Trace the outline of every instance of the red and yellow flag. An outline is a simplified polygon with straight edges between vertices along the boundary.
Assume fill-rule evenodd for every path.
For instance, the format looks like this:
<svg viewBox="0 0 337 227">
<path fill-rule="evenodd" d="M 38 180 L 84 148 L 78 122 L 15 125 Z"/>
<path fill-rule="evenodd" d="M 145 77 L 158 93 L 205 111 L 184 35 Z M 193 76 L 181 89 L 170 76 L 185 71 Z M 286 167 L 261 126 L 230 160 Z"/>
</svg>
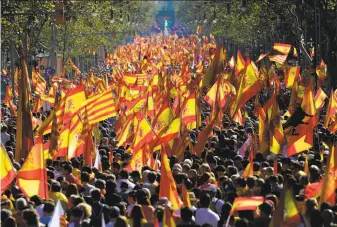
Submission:
<svg viewBox="0 0 337 227">
<path fill-rule="evenodd" d="M 47 178 L 45 162 L 46 158 L 44 156 L 42 139 L 42 135 L 36 143 L 32 148 L 29 153 L 22 167 L 18 172 L 17 177 L 17 184 L 22 192 L 29 198 L 34 195 L 38 195 L 45 200 L 49 198 L 47 182 Z"/>
<path fill-rule="evenodd" d="M 237 55 L 237 59 L 235 69 L 235 74 L 238 75 L 245 69 L 245 65 L 246 65 L 245 61 L 241 54 L 240 50 L 238 50 Z"/>
<path fill-rule="evenodd" d="M 241 78 L 236 101 L 233 108 L 234 110 L 232 117 L 233 116 L 235 115 L 239 108 L 243 107 L 247 102 L 250 99 L 260 91 L 261 87 L 261 85 L 256 73 L 257 73 L 257 68 L 253 61 L 247 67 L 245 72 L 246 73 L 241 75 Z"/>
<path fill-rule="evenodd" d="M 184 125 L 188 125 L 186 124 L 191 123 L 196 122 L 197 118 L 196 117 L 196 102 L 195 93 L 193 92 L 186 98 L 182 106 L 182 121 Z"/>
<path fill-rule="evenodd" d="M 151 126 L 143 114 L 138 112 L 137 114 L 136 112 L 136 117 L 138 121 L 137 130 L 135 131 L 135 135 L 132 147 L 133 148 L 133 152 L 136 152 L 143 147 L 146 143 L 150 143 L 156 135 L 153 130 Z"/>
<path fill-rule="evenodd" d="M 284 64 L 287 58 L 287 55 L 272 55 L 274 56 L 269 56 L 269 59 L 270 61 L 278 63 L 282 65 Z"/>
<path fill-rule="evenodd" d="M 280 111 L 278 103 L 276 99 L 276 94 L 274 93 L 271 98 L 272 99 L 274 100 L 273 103 L 272 107 L 269 109 L 267 114 L 269 122 L 270 137 L 269 142 L 270 140 L 270 151 L 275 154 L 278 154 L 280 151 L 284 141 L 283 126 L 282 128 L 281 120 Z"/>
<path fill-rule="evenodd" d="M 324 102 L 327 97 L 327 96 L 321 88 L 320 86 L 318 90 L 317 90 L 314 98 L 315 104 L 316 109 L 319 110 L 324 106 Z"/>
<path fill-rule="evenodd" d="M 325 174 L 323 180 L 323 184 L 321 188 L 322 191 L 320 199 L 320 205 L 324 202 L 328 202 L 331 204 L 335 204 L 336 199 L 336 195 L 335 190 L 336 190 L 337 164 L 337 158 L 336 151 L 337 153 L 336 147 L 337 147 L 334 143 L 331 147 L 327 162 L 327 164 L 325 170 Z"/>
<path fill-rule="evenodd" d="M 262 153 L 266 152 L 269 148 L 269 142 L 268 144 L 269 138 L 268 122 L 267 118 L 264 108 L 260 107 L 259 110 L 259 130 L 258 128 L 259 134 L 259 144 L 260 146 L 259 151 Z"/>
<path fill-rule="evenodd" d="M 269 227 L 282 227 L 295 226 L 299 226 L 302 222 L 303 224 L 302 218 L 292 191 L 288 184 L 286 183 L 282 191 L 281 196 L 278 203 L 274 213 L 270 222 Z"/>
<path fill-rule="evenodd" d="M 327 71 L 327 66 L 322 58 L 320 65 L 316 66 L 316 73 L 320 81 L 324 81 L 325 77 L 326 79 Z"/>
<path fill-rule="evenodd" d="M 283 54 L 284 55 L 288 55 L 289 51 L 290 53 L 291 46 L 292 45 L 280 43 L 274 43 L 273 49 Z"/>
<path fill-rule="evenodd" d="M 46 89 L 46 85 L 47 85 L 46 81 L 35 68 L 34 70 L 33 68 L 32 73 L 32 84 L 35 88 L 35 93 L 38 94 L 45 94 Z"/>
<path fill-rule="evenodd" d="M 165 187 L 160 187 L 159 197 L 165 197 L 171 202 L 173 210 L 178 210 L 183 204 L 178 194 L 178 192 L 175 181 L 172 174 L 167 155 L 165 149 L 164 151 L 164 146 L 162 146 L 161 153 L 161 185 L 165 185 Z"/>
<path fill-rule="evenodd" d="M 254 156 L 252 151 L 250 151 L 248 158 L 249 159 L 249 163 L 246 167 L 241 176 L 242 177 L 246 179 L 253 176 L 254 170 L 254 166 L 253 157 L 254 159 L 253 155 Z"/>
<path fill-rule="evenodd" d="M 174 119 L 166 130 L 161 134 L 160 138 L 159 143 L 167 144 L 168 143 L 172 140 L 178 137 L 181 127 L 181 119 L 179 118 L 175 118 L 177 119 Z"/>
<path fill-rule="evenodd" d="M 337 114 L 337 98 L 333 91 L 331 89 L 330 98 L 326 112 L 326 116 L 325 118 L 324 125 L 327 129 L 329 125 L 333 120 L 335 120 L 337 119 L 334 119 L 336 114 Z"/>
<path fill-rule="evenodd" d="M 85 89 L 84 85 L 82 85 L 73 89 L 72 89 L 66 93 L 66 96 L 64 109 L 63 122 L 64 125 L 69 124 L 72 119 L 74 114 L 78 111 L 81 106 L 86 99 L 85 93 Z"/>
<path fill-rule="evenodd" d="M 20 80 L 19 99 L 19 103 L 17 113 L 17 121 L 16 126 L 17 124 L 16 137 L 16 146 L 15 159 L 18 163 L 22 158 L 25 159 L 29 152 L 32 147 L 34 142 L 33 138 L 32 117 L 30 109 L 30 103 L 29 96 L 30 94 L 28 80 L 28 71 L 25 57 L 22 56 L 21 59 L 22 71 L 22 75 Z"/>
<path fill-rule="evenodd" d="M 295 67 L 291 67 L 286 70 L 285 75 L 285 83 L 287 88 L 291 88 L 293 86 L 294 82 L 298 76 L 300 72 L 301 67 L 299 66 L 293 66 Z"/>
<path fill-rule="evenodd" d="M 259 205 L 263 203 L 265 198 L 258 196 L 255 197 L 236 197 L 233 203 L 233 205 L 230 214 L 231 216 L 236 212 L 238 211 L 251 210 L 255 211 Z"/>
<path fill-rule="evenodd" d="M 181 192 L 184 206 L 189 207 L 191 207 L 190 197 L 189 196 L 186 186 L 185 182 L 183 181 L 181 185 Z"/>
<path fill-rule="evenodd" d="M 112 94 L 112 92 L 113 91 L 109 90 L 102 93 L 96 95 L 90 98 L 85 101 L 80 109 L 80 116 L 82 120 L 84 117 L 85 111 L 87 111 L 88 122 L 90 126 L 99 122 L 115 116 L 117 114 L 114 100 Z"/>
<path fill-rule="evenodd" d="M 6 151 L 2 144 L 0 144 L 0 164 L 1 162 L 0 169 L 0 174 L 1 190 L 1 194 L 7 189 L 11 186 L 12 181 L 15 179 L 16 175 L 16 171 L 13 166 L 11 160 L 10 160 Z"/>
</svg>

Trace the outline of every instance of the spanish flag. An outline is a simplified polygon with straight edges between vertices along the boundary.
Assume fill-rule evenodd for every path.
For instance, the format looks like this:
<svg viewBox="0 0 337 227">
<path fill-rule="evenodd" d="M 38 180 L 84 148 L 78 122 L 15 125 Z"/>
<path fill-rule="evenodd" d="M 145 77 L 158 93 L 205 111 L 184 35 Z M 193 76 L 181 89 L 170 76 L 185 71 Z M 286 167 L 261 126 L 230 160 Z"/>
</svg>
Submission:
<svg viewBox="0 0 337 227">
<path fill-rule="evenodd" d="M 31 116 L 29 94 L 30 94 L 29 90 L 28 77 L 28 71 L 26 63 L 26 59 L 22 55 L 21 59 L 22 71 L 22 75 L 20 80 L 19 99 L 19 103 L 17 113 L 17 121 L 16 126 L 17 124 L 16 137 L 16 145 L 15 159 L 18 163 L 23 158 L 24 160 L 27 156 L 34 143 L 33 136 L 32 120 Z"/>
<path fill-rule="evenodd" d="M 235 69 L 235 74 L 238 75 L 245 69 L 245 65 L 246 65 L 245 61 L 241 54 L 240 50 L 238 50 L 237 55 L 237 59 Z"/>
<path fill-rule="evenodd" d="M 154 117 L 155 113 L 155 109 L 154 96 L 153 98 L 154 94 L 153 91 L 152 86 L 149 86 L 147 94 L 147 101 L 146 116 L 151 118 Z"/>
<path fill-rule="evenodd" d="M 322 58 L 320 65 L 316 66 L 316 73 L 320 81 L 324 81 L 325 77 L 326 79 L 327 71 L 327 66 Z"/>
<path fill-rule="evenodd" d="M 85 89 L 84 85 L 82 85 L 73 89 L 72 89 L 66 93 L 66 97 L 64 109 L 63 122 L 64 125 L 68 124 L 71 120 L 73 116 L 79 109 L 83 103 L 86 99 L 85 93 Z"/>
<path fill-rule="evenodd" d="M 294 197 L 294 195 L 291 189 L 288 185 L 287 183 L 286 183 L 282 191 L 281 196 L 278 203 L 274 213 L 270 222 L 269 227 L 283 227 L 294 226 L 298 226 L 302 223 L 303 223 L 301 215 Z"/>
<path fill-rule="evenodd" d="M 45 163 L 46 158 L 44 156 L 42 139 L 42 135 L 36 143 L 32 148 L 29 153 L 22 167 L 18 172 L 17 179 L 17 184 L 22 192 L 29 198 L 34 195 L 38 195 L 45 200 L 49 198 L 47 182 L 47 177 Z"/>
<path fill-rule="evenodd" d="M 0 158 L 0 164 L 1 162 L 0 168 L 1 190 L 1 194 L 7 189 L 9 188 L 13 180 L 15 179 L 16 175 L 16 171 L 13 166 L 11 160 L 10 160 L 6 151 L 2 144 L 0 144 L 0 153 L 1 151 Z"/>
<path fill-rule="evenodd" d="M 299 66 L 293 66 L 295 67 L 291 67 L 286 70 L 285 75 L 285 83 L 287 88 L 291 88 L 293 86 L 294 82 L 298 76 L 300 72 L 301 67 Z"/>
<path fill-rule="evenodd" d="M 147 100 L 147 97 L 143 95 L 143 96 L 140 97 L 132 100 L 133 101 L 127 102 L 125 103 L 126 109 L 126 115 L 132 114 L 134 112 L 138 112 L 143 111 L 144 107 L 145 108 Z"/>
<path fill-rule="evenodd" d="M 288 55 L 289 51 L 290 53 L 291 46 L 292 45 L 280 43 L 274 43 L 273 49 L 283 54 L 284 55 Z"/>
<path fill-rule="evenodd" d="M 70 123 L 69 130 L 68 149 L 68 159 L 72 159 L 70 158 L 81 156 L 79 155 L 83 154 L 83 149 L 78 149 L 81 145 L 81 148 L 84 148 L 84 141 L 82 140 L 83 128 L 84 118 L 80 118 L 79 114 L 75 114 L 77 115 L 74 115 Z"/>
<path fill-rule="evenodd" d="M 151 142 L 156 135 L 153 130 L 151 126 L 147 120 L 142 113 L 138 112 L 136 115 L 138 122 L 137 130 L 135 131 L 135 135 L 132 147 L 133 148 L 133 152 L 137 152 L 140 149 L 147 143 Z"/>
<path fill-rule="evenodd" d="M 117 146 L 124 146 L 128 143 L 132 143 L 132 142 L 134 138 L 135 131 L 137 127 L 138 123 L 138 120 L 135 114 L 131 115 L 129 115 L 127 121 L 122 129 L 120 133 L 118 133 L 116 138 L 118 142 L 117 141 Z"/>
<path fill-rule="evenodd" d="M 162 133 L 160 138 L 159 143 L 167 144 L 168 143 L 172 140 L 178 137 L 181 127 L 181 119 L 179 118 L 175 118 L 177 119 L 174 119 L 166 130 Z"/>
<path fill-rule="evenodd" d="M 232 117 L 237 112 L 239 108 L 243 107 L 250 99 L 260 91 L 261 87 L 261 85 L 257 75 L 258 70 L 254 62 L 251 62 L 247 67 L 245 72 L 246 73 L 241 75 L 241 78 L 239 87 L 236 101 L 233 108 L 234 110 Z"/>
<path fill-rule="evenodd" d="M 197 122 L 196 121 L 196 105 L 195 92 L 192 92 L 185 100 L 182 106 L 182 121 L 184 125 L 187 125 L 189 123 Z"/>
<path fill-rule="evenodd" d="M 333 119 L 337 112 L 337 98 L 332 89 L 331 91 L 330 98 L 326 112 L 326 114 L 324 124 L 324 125 L 327 129 L 329 125 L 332 119 Z"/>
<path fill-rule="evenodd" d="M 316 109 L 319 110 L 324 106 L 324 102 L 327 97 L 327 96 L 321 88 L 320 86 L 318 90 L 317 90 L 314 98 Z"/>
<path fill-rule="evenodd" d="M 270 151 L 275 154 L 278 154 L 284 141 L 283 128 L 281 123 L 280 112 L 279 106 L 276 99 L 276 94 L 273 94 L 271 98 L 272 99 L 274 100 L 271 109 L 269 109 L 267 114 L 269 122 L 270 138 Z"/>
<path fill-rule="evenodd" d="M 236 197 L 233 203 L 232 210 L 231 208 L 230 216 L 231 216 L 236 212 L 238 211 L 251 210 L 255 211 L 259 205 L 263 203 L 265 198 L 258 196 L 254 197 Z"/>
<path fill-rule="evenodd" d="M 173 113 L 170 107 L 169 106 L 168 102 L 164 102 L 164 103 L 153 120 L 152 123 L 153 128 L 156 134 L 161 134 L 161 131 L 171 124 L 174 118 Z"/>
<path fill-rule="evenodd" d="M 211 63 L 206 73 L 203 78 L 202 82 L 202 86 L 210 86 L 214 84 L 216 77 L 219 74 L 224 70 L 225 62 L 225 57 L 222 44 L 217 44 L 216 48 L 216 52 L 214 58 Z"/>
<path fill-rule="evenodd" d="M 175 181 L 172 174 L 168 159 L 168 157 L 164 148 L 164 146 L 162 146 L 161 153 L 161 184 L 162 186 L 160 188 L 159 197 L 165 197 L 171 202 L 173 210 L 178 210 L 183 204 L 178 194 L 178 192 Z"/>
<path fill-rule="evenodd" d="M 328 202 L 331 204 L 335 204 L 336 198 L 335 189 L 336 191 L 336 178 L 337 164 L 336 145 L 332 143 L 331 147 L 325 170 L 325 174 L 323 180 L 323 184 L 321 188 L 322 191 L 320 199 L 320 205 L 324 202 Z"/>
</svg>

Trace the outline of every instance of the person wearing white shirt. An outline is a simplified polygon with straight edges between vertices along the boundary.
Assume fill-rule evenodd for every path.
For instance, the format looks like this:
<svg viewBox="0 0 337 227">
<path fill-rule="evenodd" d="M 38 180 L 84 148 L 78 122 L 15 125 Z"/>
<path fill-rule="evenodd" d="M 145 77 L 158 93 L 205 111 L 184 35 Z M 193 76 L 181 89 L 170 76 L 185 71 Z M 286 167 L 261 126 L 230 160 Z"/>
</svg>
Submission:
<svg viewBox="0 0 337 227">
<path fill-rule="evenodd" d="M 5 125 L 4 124 L 1 128 L 1 143 L 5 146 L 8 141 L 10 140 L 10 136 L 7 132 L 7 126 Z"/>
<path fill-rule="evenodd" d="M 200 197 L 200 203 L 199 201 L 200 207 L 200 208 L 196 210 L 195 214 L 195 218 L 196 224 L 201 226 L 205 224 L 209 224 L 213 227 L 217 227 L 218 221 L 220 220 L 219 215 L 214 212 L 209 208 L 211 201 L 210 195 L 207 193 L 202 193 Z"/>
</svg>

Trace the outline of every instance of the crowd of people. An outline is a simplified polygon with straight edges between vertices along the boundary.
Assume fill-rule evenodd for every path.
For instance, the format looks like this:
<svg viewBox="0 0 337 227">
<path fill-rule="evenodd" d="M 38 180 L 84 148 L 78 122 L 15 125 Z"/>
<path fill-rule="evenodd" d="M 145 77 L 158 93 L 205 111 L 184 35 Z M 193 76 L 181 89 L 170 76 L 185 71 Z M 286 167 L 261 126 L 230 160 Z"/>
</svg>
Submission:
<svg viewBox="0 0 337 227">
<path fill-rule="evenodd" d="M 42 226 L 54 227 L 51 223 L 54 213 L 61 208 L 64 212 L 59 221 L 58 225 L 71 227 L 80 226 L 135 227 L 158 226 L 242 227 L 295 226 L 328 227 L 337 226 L 337 203 L 320 202 L 320 196 L 307 197 L 306 188 L 323 180 L 332 150 L 333 136 L 324 125 L 328 100 L 321 110 L 316 127 L 313 132 L 313 146 L 288 158 L 282 150 L 276 154 L 254 150 L 254 146 L 260 147 L 258 142 L 250 145 L 243 152 L 239 152 L 249 139 L 259 135 L 259 120 L 255 113 L 255 96 L 263 106 L 271 96 L 271 91 L 263 88 L 243 106 L 244 112 L 242 121 L 235 120 L 225 108 L 221 115 L 221 121 L 212 130 L 200 154 L 195 153 L 193 148 L 199 143 L 201 131 L 209 124 L 212 108 L 204 99 L 211 86 L 205 86 L 196 99 L 200 111 L 201 123 L 198 127 L 191 127 L 188 134 L 190 142 L 181 144 L 183 151 L 182 157 L 173 150 L 169 156 L 169 164 L 178 195 L 183 201 L 177 210 L 172 205 L 172 197 L 160 197 L 160 189 L 170 186 L 161 181 L 163 175 L 161 157 L 161 149 L 157 149 L 151 154 L 155 164 L 150 166 L 143 162 L 140 168 L 130 168 L 130 163 L 134 157 L 130 143 L 120 145 L 118 140 L 120 131 L 116 126 L 119 116 L 107 119 L 98 124 L 101 138 L 97 145 L 100 160 L 98 165 L 86 165 L 82 155 L 68 159 L 63 157 L 45 160 L 49 198 L 42 198 L 40 194 L 29 197 L 17 186 L 16 178 L 1 196 L 1 226 L 7 227 Z M 179 38 L 172 36 L 163 43 L 155 44 L 163 51 L 170 51 L 171 55 L 168 61 L 162 54 L 162 60 L 150 60 L 149 54 L 154 59 L 154 53 L 142 52 L 145 57 L 140 64 L 124 67 L 124 71 L 150 70 L 155 70 L 162 61 L 168 78 L 173 77 L 175 66 L 183 84 L 179 88 L 188 90 L 194 80 L 187 79 L 181 74 L 183 62 L 186 62 L 187 77 L 196 78 L 200 65 L 205 66 L 201 71 L 206 72 L 208 67 L 212 67 L 211 61 L 216 51 L 215 40 L 202 38 L 203 43 L 196 43 L 195 38 Z M 20 170 L 25 160 L 15 160 L 17 120 L 9 105 L 1 104 L 1 141 L 16 171 Z M 283 219 L 277 226 L 274 215 L 284 201 L 285 187 L 290 188 L 299 213 L 300 221 L 288 222 Z M 278 102 L 282 123 L 288 119 L 286 115 L 291 97 L 291 89 L 284 87 L 283 70 L 275 70 L 281 84 L 278 94 Z M 113 69 L 117 64 L 121 65 L 128 58 L 138 58 L 138 52 L 125 48 L 124 53 L 120 50 L 115 54 L 121 62 L 113 61 L 108 75 L 110 83 L 116 83 Z M 254 209 L 236 210 L 236 198 L 264 198 Z M 34 117 L 44 121 L 52 111 L 41 108 L 39 112 L 33 113 Z M 251 163 L 253 173 L 247 176 L 243 173 Z M 171 56 L 182 49 L 182 58 Z M 173 93 L 170 99 L 172 105 L 178 93 Z M 190 48 L 201 48 L 200 53 L 192 52 Z M 159 41 L 149 37 L 149 43 Z M 251 161 L 250 153 L 255 153 Z M 185 201 L 186 197 L 186 189 L 189 201 Z M 229 69 L 222 68 L 222 73 Z M 171 60 L 170 64 L 164 63 Z"/>
</svg>

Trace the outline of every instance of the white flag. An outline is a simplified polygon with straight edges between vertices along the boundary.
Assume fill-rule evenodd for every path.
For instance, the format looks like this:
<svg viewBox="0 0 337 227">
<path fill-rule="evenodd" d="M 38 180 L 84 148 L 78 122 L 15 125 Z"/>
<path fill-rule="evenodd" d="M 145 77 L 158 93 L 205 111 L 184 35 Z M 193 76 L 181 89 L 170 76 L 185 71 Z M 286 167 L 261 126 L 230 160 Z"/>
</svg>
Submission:
<svg viewBox="0 0 337 227">
<path fill-rule="evenodd" d="M 95 169 L 96 167 L 98 170 L 101 163 L 101 158 L 98 150 L 96 148 L 96 155 L 94 165 Z"/>
<path fill-rule="evenodd" d="M 58 200 L 51 220 L 48 225 L 48 226 L 53 227 L 60 227 L 60 219 L 63 214 L 64 216 L 64 211 L 61 205 L 60 200 Z"/>
</svg>

